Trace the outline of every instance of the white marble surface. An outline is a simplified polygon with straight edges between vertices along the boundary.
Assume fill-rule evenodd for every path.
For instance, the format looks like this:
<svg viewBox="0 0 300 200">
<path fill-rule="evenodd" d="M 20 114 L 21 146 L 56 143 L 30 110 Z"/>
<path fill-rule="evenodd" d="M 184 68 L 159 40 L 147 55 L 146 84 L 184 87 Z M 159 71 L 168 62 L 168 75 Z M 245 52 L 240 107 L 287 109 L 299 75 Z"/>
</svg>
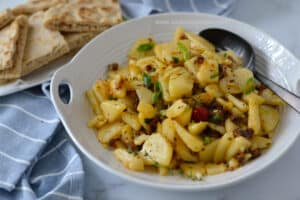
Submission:
<svg viewBox="0 0 300 200">
<path fill-rule="evenodd" d="M 189 192 L 189 193 L 159 190 L 136 185 L 113 175 L 96 166 L 86 158 L 82 156 L 83 161 L 86 172 L 86 181 L 85 185 L 86 189 L 85 199 L 90 200 L 146 200 L 159 199 L 170 200 L 189 199 L 194 200 L 198 199 L 235 200 L 241 199 L 246 200 L 267 200 L 265 199 L 279 200 L 283 199 L 290 200 L 300 200 L 300 155 L 300 137 L 291 149 L 273 165 L 257 175 L 237 185 L 215 191 L 205 192 Z M 263 30 L 275 38 L 293 52 L 296 56 L 300 57 L 300 27 L 299 23 L 300 15 L 300 0 L 237 0 L 237 5 L 234 11 L 230 16 L 239 20 L 246 22 Z M 10 5 L 17 4 L 25 0 L 0 0 L 0 10 Z"/>
</svg>

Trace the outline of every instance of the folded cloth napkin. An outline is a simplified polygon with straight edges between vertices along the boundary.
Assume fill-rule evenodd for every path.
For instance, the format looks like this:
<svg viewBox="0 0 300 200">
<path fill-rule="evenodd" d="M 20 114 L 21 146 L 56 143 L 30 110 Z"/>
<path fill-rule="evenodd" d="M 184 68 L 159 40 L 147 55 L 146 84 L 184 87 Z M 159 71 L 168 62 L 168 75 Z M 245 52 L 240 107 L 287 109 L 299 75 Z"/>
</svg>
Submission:
<svg viewBox="0 0 300 200">
<path fill-rule="evenodd" d="M 202 12 L 220 15 L 228 15 L 232 10 L 235 0 L 121 0 L 122 9 L 125 17 L 129 18 L 133 18 L 145 16 L 152 14 L 163 12 Z"/>
<path fill-rule="evenodd" d="M 35 88 L 0 98 L 0 199 L 6 200 L 13 199 L 31 200 L 36 199 L 82 199 L 83 193 L 83 184 L 84 172 L 82 166 L 81 159 L 74 148 L 65 137 L 65 131 L 61 124 L 53 106 L 49 98 L 42 93 L 40 87 Z"/>
</svg>

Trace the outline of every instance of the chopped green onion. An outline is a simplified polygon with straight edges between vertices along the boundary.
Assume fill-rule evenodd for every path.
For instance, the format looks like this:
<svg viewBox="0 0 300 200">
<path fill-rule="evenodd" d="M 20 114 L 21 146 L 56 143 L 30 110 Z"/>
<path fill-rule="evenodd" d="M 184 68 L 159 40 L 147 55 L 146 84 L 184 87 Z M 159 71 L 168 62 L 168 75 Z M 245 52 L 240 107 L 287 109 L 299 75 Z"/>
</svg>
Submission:
<svg viewBox="0 0 300 200">
<path fill-rule="evenodd" d="M 190 59 L 190 54 L 187 47 L 182 43 L 180 42 L 178 42 L 177 45 L 178 48 L 181 52 L 185 61 L 189 59 Z"/>
<path fill-rule="evenodd" d="M 149 88 L 149 86 L 150 88 L 152 84 L 151 80 L 151 77 L 146 73 L 144 73 L 143 76 L 143 81 L 145 86 Z"/>
<path fill-rule="evenodd" d="M 179 58 L 177 57 L 172 57 L 173 62 L 174 64 L 178 64 L 179 62 Z"/>
<path fill-rule="evenodd" d="M 210 117 L 210 121 L 214 123 L 218 123 L 224 120 L 224 117 L 222 115 L 218 114 L 215 114 Z"/>
<path fill-rule="evenodd" d="M 204 145 L 206 145 L 210 143 L 211 143 L 211 138 L 208 136 L 204 136 L 203 141 Z"/>
<path fill-rule="evenodd" d="M 154 86 L 154 87 L 153 102 L 155 103 L 159 101 L 161 98 L 162 100 L 162 93 L 163 95 L 162 91 L 162 87 L 160 83 L 161 82 L 156 82 Z"/>
<path fill-rule="evenodd" d="M 213 79 L 219 76 L 219 73 L 215 73 L 211 75 L 210 78 L 211 79 Z"/>
<path fill-rule="evenodd" d="M 154 86 L 154 91 L 157 92 L 162 92 L 162 87 L 160 83 L 161 82 L 156 82 Z"/>
<path fill-rule="evenodd" d="M 225 59 L 227 57 L 227 53 L 225 51 L 224 56 Z"/>
<path fill-rule="evenodd" d="M 149 51 L 153 49 L 154 45 L 153 43 L 146 43 L 139 45 L 137 49 L 137 51 L 141 52 L 145 52 Z"/>
<path fill-rule="evenodd" d="M 255 90 L 255 82 L 253 77 L 252 77 L 247 80 L 243 89 L 243 93 L 247 95 L 248 94 L 249 94 L 253 91 Z"/>
</svg>

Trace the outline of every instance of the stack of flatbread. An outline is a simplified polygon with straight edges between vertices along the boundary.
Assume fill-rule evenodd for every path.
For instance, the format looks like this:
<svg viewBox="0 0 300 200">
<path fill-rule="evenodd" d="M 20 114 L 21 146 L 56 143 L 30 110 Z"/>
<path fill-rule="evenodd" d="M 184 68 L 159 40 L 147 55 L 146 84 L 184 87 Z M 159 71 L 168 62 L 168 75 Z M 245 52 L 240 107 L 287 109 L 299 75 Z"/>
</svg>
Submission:
<svg viewBox="0 0 300 200">
<path fill-rule="evenodd" d="M 95 36 L 106 29 L 121 22 L 122 18 L 120 6 L 118 0 L 28 0 L 28 2 L 11 9 L 0 12 L 0 83 L 13 79 L 17 79 L 30 73 L 44 66 L 52 61 L 65 55 L 71 52 L 77 51 Z"/>
</svg>

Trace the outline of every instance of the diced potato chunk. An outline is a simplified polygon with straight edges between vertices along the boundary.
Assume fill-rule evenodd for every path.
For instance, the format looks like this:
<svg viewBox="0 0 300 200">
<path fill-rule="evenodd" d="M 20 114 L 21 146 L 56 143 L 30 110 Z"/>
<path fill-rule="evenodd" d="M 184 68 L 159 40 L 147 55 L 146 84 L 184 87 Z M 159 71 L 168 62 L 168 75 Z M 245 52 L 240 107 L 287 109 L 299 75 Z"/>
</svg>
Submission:
<svg viewBox="0 0 300 200">
<path fill-rule="evenodd" d="M 232 121 L 230 118 L 227 118 L 225 121 L 225 128 L 226 132 L 232 132 L 239 127 L 234 123 Z"/>
<path fill-rule="evenodd" d="M 169 90 L 170 98 L 174 99 L 174 100 L 182 97 L 185 95 L 191 95 L 194 81 L 193 80 L 190 76 L 187 71 L 183 72 L 181 73 L 183 74 L 173 74 L 170 76 L 169 83 Z M 183 67 L 182 69 L 184 69 Z"/>
<path fill-rule="evenodd" d="M 149 137 L 149 135 L 143 134 L 140 135 L 136 137 L 135 136 L 134 143 L 135 145 L 139 145 L 138 146 L 143 144 Z"/>
<path fill-rule="evenodd" d="M 192 110 L 193 109 L 189 106 L 187 106 L 187 109 L 186 107 L 185 111 L 175 118 L 174 118 L 177 122 L 183 126 L 185 126 L 189 124 L 191 120 Z"/>
<path fill-rule="evenodd" d="M 217 84 L 210 84 L 205 87 L 205 91 L 212 96 L 216 98 L 221 97 L 224 95 L 222 91 Z"/>
<path fill-rule="evenodd" d="M 238 153 L 241 152 L 243 152 L 251 146 L 251 142 L 245 138 L 240 136 L 239 136 L 235 138 L 234 138 L 229 147 L 226 153 L 226 160 L 228 161 Z"/>
<path fill-rule="evenodd" d="M 137 131 L 140 130 L 141 126 L 141 124 L 139 122 L 137 114 L 130 113 L 126 112 L 122 113 L 122 120 L 127 124 L 133 128 L 133 129 Z"/>
<path fill-rule="evenodd" d="M 174 126 L 172 120 L 167 118 L 168 119 L 165 119 L 162 123 L 162 134 L 172 143 L 174 143 L 175 139 L 175 136 L 176 134 Z"/>
<path fill-rule="evenodd" d="M 127 124 L 123 126 L 121 132 L 121 140 L 126 144 L 131 144 L 133 142 L 134 136 L 132 132 L 132 128 L 128 125 Z"/>
<path fill-rule="evenodd" d="M 207 50 L 214 52 L 215 50 L 215 48 L 213 44 L 212 44 L 208 41 L 202 37 L 193 33 L 189 32 L 185 32 L 185 36 L 191 41 L 191 44 L 192 48 L 196 48 L 205 50 L 209 49 Z"/>
<path fill-rule="evenodd" d="M 205 162 L 212 162 L 214 158 L 214 156 L 218 143 L 220 139 L 218 139 L 214 141 L 209 144 L 204 146 L 204 147 L 199 153 L 199 157 L 200 161 Z"/>
<path fill-rule="evenodd" d="M 104 114 L 104 115 L 109 122 L 112 122 L 116 120 L 121 117 L 122 112 L 126 109 L 126 105 L 124 103 L 114 100 L 106 100 L 108 101 L 103 101 L 101 104 L 101 108 Z"/>
<path fill-rule="evenodd" d="M 244 112 L 248 111 L 248 107 L 247 104 L 237 98 L 230 94 L 228 94 L 227 97 L 230 102 L 237 107 L 240 111 Z"/>
<path fill-rule="evenodd" d="M 176 101 L 167 109 L 166 114 L 168 118 L 173 118 L 178 116 L 184 112 L 188 105 L 181 100 L 183 99 L 180 99 Z"/>
<path fill-rule="evenodd" d="M 156 114 L 157 113 L 155 109 L 152 105 L 142 101 L 140 102 L 139 103 L 137 109 L 139 112 L 143 114 L 145 118 L 153 118 Z"/>
<path fill-rule="evenodd" d="M 249 107 L 248 116 L 248 127 L 253 129 L 254 130 L 254 134 L 257 135 L 261 134 L 261 122 L 260 117 L 259 106 L 260 106 L 255 99 L 251 97 L 250 99 L 249 97 L 249 104 L 248 102 Z"/>
<path fill-rule="evenodd" d="M 119 148 L 115 150 L 114 153 L 115 158 L 121 162 L 125 167 L 131 170 L 138 171 L 143 171 L 144 169 L 144 164 L 142 159 L 135 155 L 131 153 L 129 153 L 124 149 Z"/>
<path fill-rule="evenodd" d="M 162 135 L 158 133 L 154 133 L 147 139 L 143 145 L 141 152 L 142 155 L 144 155 L 144 159 L 156 162 L 160 165 L 163 166 L 169 166 L 172 158 L 173 153 L 173 149 L 171 145 Z"/>
<path fill-rule="evenodd" d="M 219 75 L 218 77 L 219 72 L 218 68 L 218 64 L 215 60 L 211 60 L 205 59 L 199 70 L 197 74 L 197 78 L 199 82 L 202 86 L 204 86 L 211 83 L 217 83 L 219 79 Z"/>
<path fill-rule="evenodd" d="M 269 147 L 272 143 L 272 140 L 270 138 L 266 138 L 261 136 L 254 136 L 252 139 L 252 144 L 251 148 L 254 149 L 265 149 Z"/>
<path fill-rule="evenodd" d="M 196 135 L 198 135 L 202 133 L 206 128 L 208 124 L 208 122 L 206 122 L 200 121 L 202 122 L 194 123 L 193 123 L 188 126 L 188 130 L 191 134 Z"/>
<path fill-rule="evenodd" d="M 191 134 L 177 122 L 175 121 L 173 121 L 176 131 L 179 136 L 182 140 L 187 146 L 190 149 L 195 152 L 199 152 L 203 147 L 203 142 L 199 138 L 194 135 Z"/>
<path fill-rule="evenodd" d="M 188 148 L 182 141 L 180 138 L 177 138 L 175 146 L 175 151 L 177 156 L 181 159 L 188 162 L 196 162 L 198 161 L 198 157 L 191 152 Z"/>
<path fill-rule="evenodd" d="M 99 102 L 101 102 L 107 100 L 109 95 L 110 86 L 108 81 L 104 80 L 98 80 L 98 82 L 97 80 L 93 86 L 93 91 Z"/>
<path fill-rule="evenodd" d="M 97 137 L 101 143 L 103 143 L 107 144 L 113 139 L 119 138 L 121 136 L 121 132 L 123 125 L 123 123 L 117 122 L 111 124 L 107 124 L 100 129 L 98 130 Z"/>
<path fill-rule="evenodd" d="M 259 108 L 260 113 L 260 117 L 262 125 L 263 130 L 268 133 L 272 132 L 276 127 L 279 121 L 279 114 L 278 110 L 270 106 L 264 105 L 260 105 L 260 110 Z"/>
<path fill-rule="evenodd" d="M 88 127 L 91 128 L 100 128 L 107 122 L 104 116 L 102 115 L 96 115 L 94 118 L 88 121 Z"/>
<path fill-rule="evenodd" d="M 219 163 L 223 161 L 224 161 L 227 150 L 231 143 L 233 138 L 233 134 L 231 133 L 227 133 L 222 136 L 223 137 L 219 140 L 214 156 L 214 161 L 215 163 Z"/>
<path fill-rule="evenodd" d="M 153 104 L 153 92 L 150 90 L 144 87 L 139 86 L 139 87 L 136 88 L 136 92 L 140 102 L 144 102 L 148 104 Z"/>
<path fill-rule="evenodd" d="M 188 163 L 182 163 L 180 166 L 180 167 L 183 171 L 183 174 L 187 177 L 192 179 L 199 180 L 204 176 L 206 171 L 205 168 L 204 164 L 200 163 L 194 163 L 196 164 Z"/>
<path fill-rule="evenodd" d="M 227 169 L 226 165 L 224 163 L 218 164 L 209 163 L 207 164 L 206 165 L 206 169 L 207 175 L 213 175 L 222 173 L 226 171 Z"/>
<path fill-rule="evenodd" d="M 87 90 L 86 92 L 86 96 L 89 102 L 92 107 L 93 111 L 96 115 L 102 114 L 102 112 L 98 101 L 93 91 L 94 90 Z"/>
</svg>

